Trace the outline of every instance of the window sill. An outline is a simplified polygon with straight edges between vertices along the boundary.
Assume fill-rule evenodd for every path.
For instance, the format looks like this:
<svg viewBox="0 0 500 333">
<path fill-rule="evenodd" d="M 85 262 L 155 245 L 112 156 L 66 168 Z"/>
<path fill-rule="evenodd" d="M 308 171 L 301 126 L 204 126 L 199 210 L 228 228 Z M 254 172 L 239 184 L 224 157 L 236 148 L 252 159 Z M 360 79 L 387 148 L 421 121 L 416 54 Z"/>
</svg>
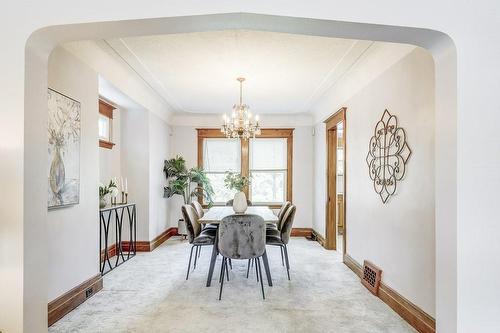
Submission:
<svg viewBox="0 0 500 333">
<path fill-rule="evenodd" d="M 108 149 L 112 149 L 115 144 L 111 142 L 99 139 L 99 147 Z"/>
</svg>

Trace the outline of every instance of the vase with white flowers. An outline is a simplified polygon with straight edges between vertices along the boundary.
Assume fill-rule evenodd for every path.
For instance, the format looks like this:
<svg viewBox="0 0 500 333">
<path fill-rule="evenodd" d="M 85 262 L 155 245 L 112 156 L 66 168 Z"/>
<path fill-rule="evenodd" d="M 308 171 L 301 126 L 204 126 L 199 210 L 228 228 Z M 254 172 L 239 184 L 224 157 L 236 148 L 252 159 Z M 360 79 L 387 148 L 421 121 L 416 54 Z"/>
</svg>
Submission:
<svg viewBox="0 0 500 333">
<path fill-rule="evenodd" d="M 115 197 L 117 196 L 119 192 L 116 183 L 115 179 L 111 179 L 108 185 L 103 185 L 102 182 L 99 186 L 99 205 L 101 209 L 105 207 L 106 207 L 107 203 L 106 199 L 108 196 Z"/>
<path fill-rule="evenodd" d="M 235 190 L 237 191 L 234 196 L 233 201 L 233 209 L 236 213 L 240 214 L 245 212 L 247 208 L 247 199 L 245 193 L 242 191 L 251 184 L 251 177 L 242 176 L 240 173 L 226 172 L 226 175 L 224 181 L 225 186 L 230 190 Z"/>
</svg>

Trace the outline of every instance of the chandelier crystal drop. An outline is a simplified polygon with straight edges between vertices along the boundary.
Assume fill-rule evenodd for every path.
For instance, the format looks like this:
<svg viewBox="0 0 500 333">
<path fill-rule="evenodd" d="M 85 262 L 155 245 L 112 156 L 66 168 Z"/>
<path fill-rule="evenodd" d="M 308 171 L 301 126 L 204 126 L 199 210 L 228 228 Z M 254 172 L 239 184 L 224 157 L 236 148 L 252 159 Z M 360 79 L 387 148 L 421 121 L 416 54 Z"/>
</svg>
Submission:
<svg viewBox="0 0 500 333">
<path fill-rule="evenodd" d="M 239 104 L 234 104 L 230 118 L 225 113 L 223 116 L 224 123 L 221 127 L 221 132 L 228 138 L 239 138 L 247 140 L 261 134 L 261 131 L 259 125 L 259 117 L 255 115 L 255 122 L 252 118 L 252 114 L 249 110 L 249 106 L 242 103 L 242 93 L 244 78 L 236 78 L 240 85 L 240 97 Z"/>
</svg>

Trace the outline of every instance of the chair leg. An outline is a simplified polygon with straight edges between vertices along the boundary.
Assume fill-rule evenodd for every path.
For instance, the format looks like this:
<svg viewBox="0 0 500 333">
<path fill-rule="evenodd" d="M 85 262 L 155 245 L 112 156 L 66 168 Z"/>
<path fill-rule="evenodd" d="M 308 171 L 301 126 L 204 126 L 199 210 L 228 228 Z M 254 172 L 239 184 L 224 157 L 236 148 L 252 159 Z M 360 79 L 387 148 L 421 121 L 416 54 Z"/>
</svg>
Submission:
<svg viewBox="0 0 500 333">
<path fill-rule="evenodd" d="M 281 258 L 282 260 L 282 266 L 285 266 L 284 260 L 283 249 L 280 245 Z"/>
<path fill-rule="evenodd" d="M 202 248 L 200 245 L 199 249 L 198 258 L 201 256 L 201 252 Z"/>
<path fill-rule="evenodd" d="M 222 266 L 221 273 L 222 279 L 220 284 L 219 299 L 220 301 L 221 299 L 222 292 L 224 281 L 224 271 L 226 264 L 226 258 L 223 258 L 222 262 Z"/>
<path fill-rule="evenodd" d="M 219 283 L 221 283 L 225 273 L 224 272 L 224 268 L 223 261 L 224 263 L 224 258 L 222 258 L 221 268 L 219 278 Z"/>
<path fill-rule="evenodd" d="M 256 267 L 258 264 L 258 270 L 260 278 L 260 282 L 261 286 L 262 294 L 263 299 L 265 300 L 265 296 L 263 284 L 262 273 L 262 269 L 260 263 L 260 258 L 256 258 Z"/>
<path fill-rule="evenodd" d="M 188 280 L 190 268 L 192 257 L 194 246 L 192 246 L 190 253 L 189 261 L 188 263 L 188 267 L 187 271 L 186 280 Z"/>
<path fill-rule="evenodd" d="M 286 243 L 283 248 L 284 250 L 286 265 L 287 270 L 288 280 L 290 280 L 290 274 L 289 272 L 290 268 L 288 254 Z"/>
<path fill-rule="evenodd" d="M 225 269 L 227 277 L 227 281 L 229 281 L 229 277 L 228 268 L 227 262 L 226 262 L 225 267 Z M 231 259 L 226 259 L 226 261 L 229 261 Z"/>
<path fill-rule="evenodd" d="M 249 276 L 250 266 L 251 259 L 248 259 L 247 271 L 246 278 L 248 279 Z"/>
<path fill-rule="evenodd" d="M 259 277 L 257 263 L 257 259 L 255 258 L 251 260 L 254 260 L 255 264 L 256 273 L 257 281 L 258 283 L 259 281 Z"/>
<path fill-rule="evenodd" d="M 195 257 L 194 262 L 194 266 L 193 270 L 196 269 L 197 260 L 198 256 L 199 246 L 196 246 Z"/>
<path fill-rule="evenodd" d="M 229 260 L 229 264 L 231 271 L 233 269 L 232 266 L 232 261 L 230 257 Z"/>
</svg>

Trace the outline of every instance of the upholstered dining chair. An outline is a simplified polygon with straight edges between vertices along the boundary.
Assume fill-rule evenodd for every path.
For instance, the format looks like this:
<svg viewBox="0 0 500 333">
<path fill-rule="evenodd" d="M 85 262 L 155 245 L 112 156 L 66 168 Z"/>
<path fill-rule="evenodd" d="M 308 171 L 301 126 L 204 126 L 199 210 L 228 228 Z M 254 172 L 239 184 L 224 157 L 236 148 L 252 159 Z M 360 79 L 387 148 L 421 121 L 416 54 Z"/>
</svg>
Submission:
<svg viewBox="0 0 500 333">
<path fill-rule="evenodd" d="M 202 246 L 210 246 L 215 244 L 215 238 L 218 230 L 210 229 L 201 230 L 201 226 L 198 221 L 198 216 L 195 209 L 190 205 L 183 205 L 181 209 L 184 220 L 186 222 L 188 238 L 189 243 L 192 244 L 188 265 L 187 271 L 186 280 L 188 280 L 191 264 L 193 254 L 193 250 L 196 248 L 195 258 L 194 263 L 194 270 L 196 267 L 198 252 Z"/>
<path fill-rule="evenodd" d="M 219 226 L 218 239 L 218 249 L 223 258 L 220 275 L 221 279 L 219 295 L 219 300 L 221 299 L 224 282 L 224 272 L 227 272 L 227 267 L 229 259 L 249 260 L 256 259 L 256 268 L 259 275 L 263 299 L 265 299 L 260 258 L 265 255 L 266 246 L 265 222 L 261 216 L 250 214 L 236 215 L 230 215 L 223 218 Z"/>
<path fill-rule="evenodd" d="M 198 201 L 194 200 L 191 204 L 195 210 L 199 219 L 203 217 L 205 213 L 202 206 Z M 204 230 L 208 228 L 215 229 L 217 229 L 217 225 L 215 224 L 205 224 L 207 225 L 202 225 L 202 230 Z"/>
<path fill-rule="evenodd" d="M 233 206 L 233 199 L 231 199 L 227 201 L 225 205 L 228 206 Z M 247 199 L 246 202 L 247 200 L 247 206 L 251 206 L 253 205 L 251 201 Z"/>
<path fill-rule="evenodd" d="M 282 221 L 281 229 L 279 231 L 279 235 L 267 234 L 266 237 L 266 245 L 279 246 L 283 250 L 282 259 L 284 254 L 286 265 L 287 270 L 288 280 L 290 280 L 290 267 L 288 253 L 287 245 L 289 242 L 296 210 L 296 206 L 292 205 L 286 210 L 283 216 Z"/>
<path fill-rule="evenodd" d="M 284 202 L 279 211 L 277 215 L 278 219 L 278 223 L 267 223 L 266 226 L 266 236 L 280 236 L 280 232 L 283 222 L 283 218 L 286 212 L 291 205 L 292 205 L 290 201 L 285 201 L 287 202 Z M 284 252 L 283 247 L 280 247 L 281 257 L 282 261 L 282 265 L 285 266 L 284 257 Z M 249 271 L 249 268 L 246 270 Z"/>
</svg>

